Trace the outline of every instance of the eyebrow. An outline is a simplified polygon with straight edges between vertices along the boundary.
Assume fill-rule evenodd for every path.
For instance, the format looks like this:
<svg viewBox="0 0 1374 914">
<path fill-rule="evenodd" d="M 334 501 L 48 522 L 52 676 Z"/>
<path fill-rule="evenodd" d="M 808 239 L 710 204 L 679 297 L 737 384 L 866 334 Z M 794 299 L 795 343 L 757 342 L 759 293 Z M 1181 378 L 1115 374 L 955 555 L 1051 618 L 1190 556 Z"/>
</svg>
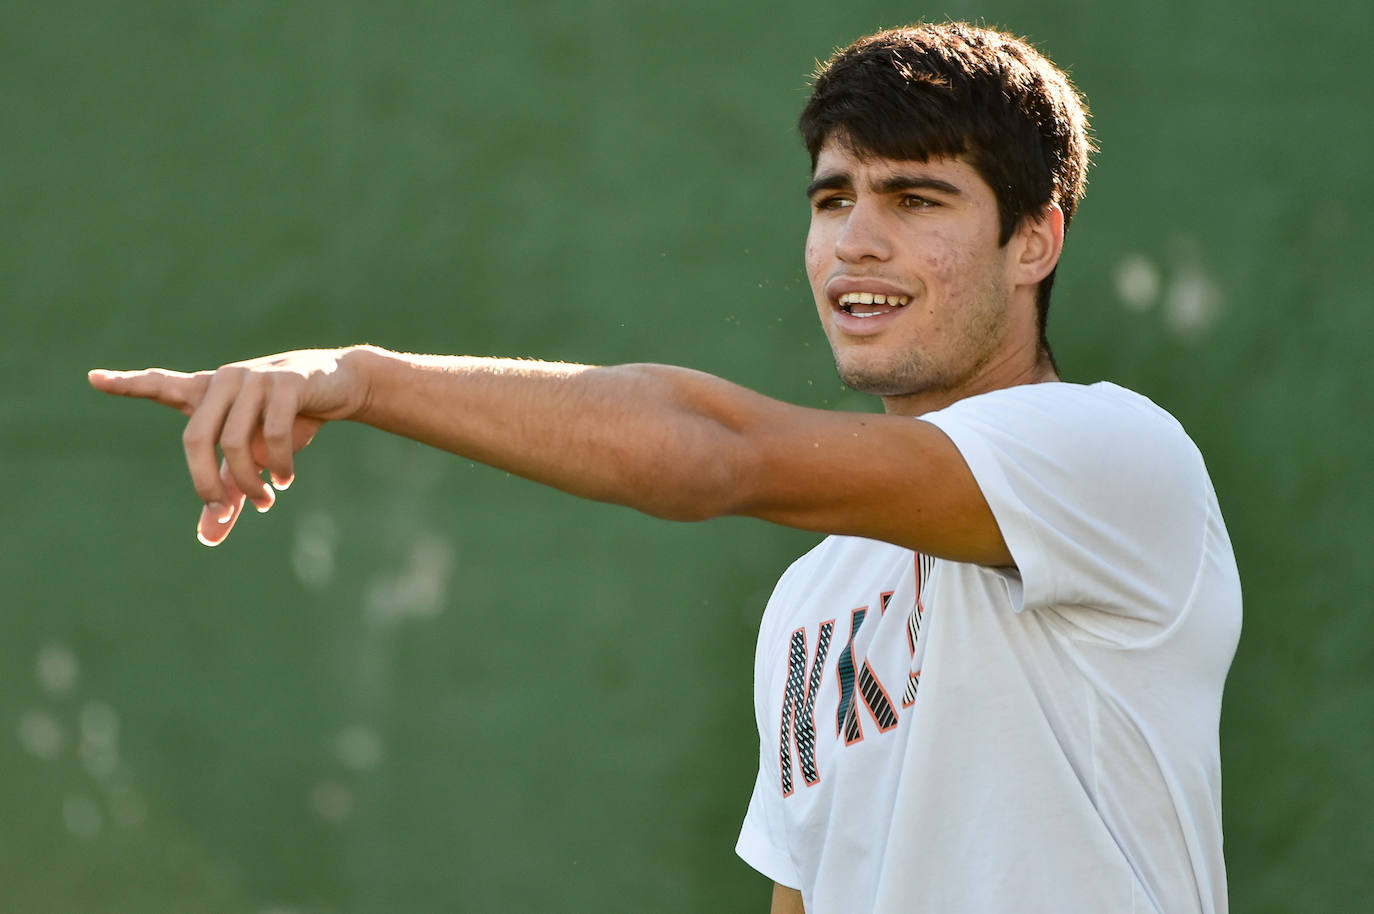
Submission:
<svg viewBox="0 0 1374 914">
<path fill-rule="evenodd" d="M 869 189 L 878 194 L 883 195 L 897 193 L 908 190 L 933 190 L 954 196 L 962 196 L 962 191 L 956 186 L 944 180 L 917 173 L 919 174 L 897 174 L 871 184 Z M 844 172 L 832 172 L 815 177 L 806 189 L 806 196 L 810 198 L 819 192 L 827 190 L 852 190 L 854 186 L 851 176 Z"/>
</svg>

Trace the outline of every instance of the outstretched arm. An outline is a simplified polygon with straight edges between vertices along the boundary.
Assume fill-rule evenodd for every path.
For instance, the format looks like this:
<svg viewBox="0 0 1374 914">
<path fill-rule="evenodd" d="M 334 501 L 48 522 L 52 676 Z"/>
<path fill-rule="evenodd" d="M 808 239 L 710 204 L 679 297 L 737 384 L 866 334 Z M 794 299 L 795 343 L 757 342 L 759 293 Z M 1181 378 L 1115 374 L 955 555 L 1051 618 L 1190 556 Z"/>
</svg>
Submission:
<svg viewBox="0 0 1374 914">
<path fill-rule="evenodd" d="M 91 384 L 108 393 L 147 398 L 179 409 L 190 417 L 183 439 L 194 487 L 207 508 L 200 525 L 201 538 L 213 544 L 226 537 L 244 497 L 265 511 L 275 496 L 260 474 L 266 469 L 279 487 L 293 479 L 292 454 L 306 444 L 324 421 L 351 418 L 585 497 L 623 504 L 662 518 L 693 520 L 725 515 L 747 515 L 803 529 L 871 537 L 957 560 L 1004 566 L 1012 561 L 989 508 L 955 446 L 932 424 L 894 416 L 840 413 L 785 404 L 704 373 L 662 365 L 591 366 L 462 357 L 402 355 L 371 347 L 286 353 L 194 374 L 161 371 L 91 372 Z"/>
</svg>

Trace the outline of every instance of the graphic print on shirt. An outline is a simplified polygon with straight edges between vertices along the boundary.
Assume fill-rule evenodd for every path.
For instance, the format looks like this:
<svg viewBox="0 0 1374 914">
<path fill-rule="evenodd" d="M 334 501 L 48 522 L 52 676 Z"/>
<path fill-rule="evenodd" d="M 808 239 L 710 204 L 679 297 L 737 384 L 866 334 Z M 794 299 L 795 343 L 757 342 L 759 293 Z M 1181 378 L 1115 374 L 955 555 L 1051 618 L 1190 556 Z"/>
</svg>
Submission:
<svg viewBox="0 0 1374 914">
<path fill-rule="evenodd" d="M 790 796 L 794 792 L 793 769 L 791 750 L 794 744 L 802 777 L 807 785 L 814 785 L 819 779 L 815 756 L 816 730 L 814 720 L 814 708 L 834 627 L 834 619 L 821 624 L 817 641 L 816 657 L 810 660 L 810 675 L 807 677 L 808 655 L 806 629 L 801 627 L 792 633 L 788 653 L 788 672 L 781 715 L 779 754 L 783 797 Z"/>
<path fill-rule="evenodd" d="M 779 731 L 779 763 L 782 796 L 792 796 L 796 788 L 794 771 L 799 770 L 805 786 L 813 786 L 821 780 L 816 755 L 815 707 L 836 622 L 834 618 L 819 624 L 814 657 L 808 649 L 808 626 L 793 630 L 787 645 L 787 668 Z M 899 722 L 899 709 L 867 657 L 856 661 L 855 639 L 869 613 L 869 605 L 850 610 L 850 629 L 848 638 L 835 663 L 838 699 L 834 712 L 836 738 L 842 735 L 844 747 L 864 740 L 861 706 L 882 734 L 893 730 Z M 915 701 L 920 673 L 920 632 L 925 609 L 922 593 L 935 566 L 932 558 L 916 553 L 914 557 L 915 597 L 905 628 L 911 662 L 901 701 L 902 707 L 911 707 Z M 880 617 L 885 614 L 895 593 L 892 589 L 879 593 Z"/>
<path fill-rule="evenodd" d="M 914 704 L 919 685 L 920 669 L 915 660 L 921 624 L 925 611 L 923 600 L 925 586 L 934 568 L 934 558 L 917 552 L 915 556 L 916 588 L 917 598 L 908 620 L 907 633 L 909 646 L 913 660 L 913 667 L 909 675 L 902 702 L 903 707 L 910 707 Z"/>
<path fill-rule="evenodd" d="M 858 693 L 881 731 L 886 732 L 897 725 L 897 715 L 890 698 L 866 659 L 856 677 L 853 654 L 853 641 L 867 613 L 868 607 L 861 607 L 851 612 L 851 626 L 849 639 L 837 665 L 840 688 L 840 698 L 836 713 L 836 734 L 843 732 L 846 746 L 864 739 L 858 716 L 854 687 L 857 679 Z M 888 591 L 880 594 L 880 613 L 884 613 L 894 592 Z"/>
</svg>

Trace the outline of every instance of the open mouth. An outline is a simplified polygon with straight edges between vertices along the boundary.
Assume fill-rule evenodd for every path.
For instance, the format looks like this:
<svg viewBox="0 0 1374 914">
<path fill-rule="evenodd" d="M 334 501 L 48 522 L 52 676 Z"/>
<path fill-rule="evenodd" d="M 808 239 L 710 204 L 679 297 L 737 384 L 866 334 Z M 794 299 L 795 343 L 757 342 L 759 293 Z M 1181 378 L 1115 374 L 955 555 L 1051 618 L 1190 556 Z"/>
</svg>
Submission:
<svg viewBox="0 0 1374 914">
<path fill-rule="evenodd" d="M 838 297 L 839 308 L 852 316 L 860 318 L 870 318 L 889 313 L 908 304 L 911 298 L 903 295 L 885 295 L 880 293 L 858 292 L 849 292 Z"/>
</svg>

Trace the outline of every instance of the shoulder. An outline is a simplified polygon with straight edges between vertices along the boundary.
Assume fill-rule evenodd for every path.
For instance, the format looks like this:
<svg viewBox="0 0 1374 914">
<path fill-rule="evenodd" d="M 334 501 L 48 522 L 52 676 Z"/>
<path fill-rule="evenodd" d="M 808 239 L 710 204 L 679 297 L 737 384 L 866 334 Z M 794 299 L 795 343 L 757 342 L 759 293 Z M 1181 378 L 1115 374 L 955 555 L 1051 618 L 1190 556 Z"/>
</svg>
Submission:
<svg viewBox="0 0 1374 914">
<path fill-rule="evenodd" d="M 1089 385 L 1055 382 L 1008 388 L 964 399 L 946 408 L 920 417 L 942 429 L 966 454 L 986 447 L 1028 460 L 1060 463 L 1078 473 L 1096 468 L 1120 478 L 1123 471 L 1149 469 L 1152 477 L 1163 471 L 1168 475 L 1205 473 L 1200 454 L 1179 421 L 1147 397 L 1108 381 Z"/>
<path fill-rule="evenodd" d="M 1012 388 L 970 398 L 926 417 L 954 441 L 973 473 L 998 522 L 1025 586 L 1025 605 L 1073 604 L 1094 606 L 1160 623 L 1172 617 L 1183 604 L 1202 550 L 1208 520 L 1215 514 L 1215 496 L 1200 452 L 1173 416 L 1144 396 L 1110 383 L 1087 385 L 1054 383 Z"/>
<path fill-rule="evenodd" d="M 1106 422 L 1112 424 L 1135 424 L 1182 433 L 1182 427 L 1172 415 L 1144 395 L 1110 382 L 1103 381 L 1091 384 L 1053 382 L 1021 385 L 997 390 L 963 399 L 943 409 L 919 417 L 937 424 L 946 421 L 1036 420 L 1059 426 L 1083 422 Z"/>
</svg>

